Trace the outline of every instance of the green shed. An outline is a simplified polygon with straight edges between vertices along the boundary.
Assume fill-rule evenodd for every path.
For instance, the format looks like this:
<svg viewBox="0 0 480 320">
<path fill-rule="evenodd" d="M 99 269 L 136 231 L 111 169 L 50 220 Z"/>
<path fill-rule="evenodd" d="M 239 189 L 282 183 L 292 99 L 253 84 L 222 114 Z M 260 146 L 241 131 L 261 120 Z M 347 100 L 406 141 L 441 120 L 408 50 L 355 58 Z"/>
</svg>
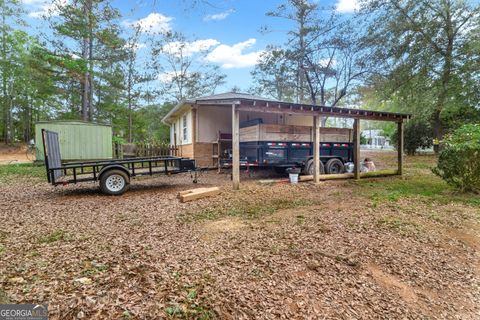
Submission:
<svg viewBox="0 0 480 320">
<path fill-rule="evenodd" d="M 36 161 L 44 161 L 44 155 L 42 141 L 41 130 L 45 129 L 59 133 L 60 149 L 62 160 L 83 160 L 112 159 L 112 126 L 80 121 L 40 121 L 35 124 Z"/>
</svg>

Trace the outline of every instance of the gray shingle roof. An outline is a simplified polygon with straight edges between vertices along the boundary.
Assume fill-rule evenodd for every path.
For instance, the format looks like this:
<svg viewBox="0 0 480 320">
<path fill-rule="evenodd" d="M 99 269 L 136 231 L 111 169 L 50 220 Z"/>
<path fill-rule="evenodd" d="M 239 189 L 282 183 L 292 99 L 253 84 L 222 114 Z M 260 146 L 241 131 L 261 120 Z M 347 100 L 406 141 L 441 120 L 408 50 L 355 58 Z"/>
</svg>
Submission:
<svg viewBox="0 0 480 320">
<path fill-rule="evenodd" d="M 227 93 L 216 94 L 208 96 L 199 97 L 185 100 L 176 105 L 162 120 L 164 123 L 168 122 L 168 119 L 182 107 L 186 104 L 194 104 L 198 101 L 210 101 L 215 102 L 213 101 L 232 100 L 238 99 L 247 100 L 252 100 L 263 101 L 276 102 L 276 100 L 269 99 L 264 97 L 252 95 L 251 94 L 235 92 L 225 92 Z"/>
</svg>

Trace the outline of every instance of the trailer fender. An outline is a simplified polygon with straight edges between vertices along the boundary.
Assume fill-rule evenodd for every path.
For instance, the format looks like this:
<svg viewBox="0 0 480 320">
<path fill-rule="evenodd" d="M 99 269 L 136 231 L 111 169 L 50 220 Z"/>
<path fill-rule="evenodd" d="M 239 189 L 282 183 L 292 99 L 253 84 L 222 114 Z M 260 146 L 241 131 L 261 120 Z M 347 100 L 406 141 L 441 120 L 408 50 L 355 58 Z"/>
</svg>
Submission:
<svg viewBox="0 0 480 320">
<path fill-rule="evenodd" d="M 131 176 L 129 171 L 123 166 L 118 164 L 115 164 L 111 165 L 107 165 L 101 169 L 98 175 L 98 180 L 101 180 L 102 175 L 106 172 L 113 169 L 121 170 L 121 171 L 125 172 L 128 177 L 129 181 Z"/>
</svg>

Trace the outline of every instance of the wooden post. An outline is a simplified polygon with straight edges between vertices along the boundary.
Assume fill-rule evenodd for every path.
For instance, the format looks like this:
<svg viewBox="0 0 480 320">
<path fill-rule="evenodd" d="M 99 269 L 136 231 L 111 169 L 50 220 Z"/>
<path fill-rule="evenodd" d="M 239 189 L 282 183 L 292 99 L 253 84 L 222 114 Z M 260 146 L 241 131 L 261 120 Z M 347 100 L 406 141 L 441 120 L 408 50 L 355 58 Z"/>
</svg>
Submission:
<svg viewBox="0 0 480 320">
<path fill-rule="evenodd" d="M 354 174 L 354 179 L 358 180 L 359 178 L 360 180 L 360 119 L 355 119 L 354 122 Z"/>
<path fill-rule="evenodd" d="M 314 180 L 313 178 L 314 183 L 319 183 L 320 175 L 320 129 L 319 127 L 320 117 L 317 115 L 313 117 L 313 145 L 314 143 L 313 151 L 313 155 L 314 175 L 313 173 L 314 178 Z"/>
<path fill-rule="evenodd" d="M 397 129 L 398 137 L 398 145 L 397 149 L 398 155 L 398 175 L 403 175 L 403 170 L 404 150 L 404 127 L 403 120 L 399 122 L 398 123 L 398 131 Z"/>
<path fill-rule="evenodd" d="M 197 138 L 197 110 L 195 106 L 193 109 L 192 107 L 192 141 L 193 149 L 196 149 L 194 148 Z"/>
<path fill-rule="evenodd" d="M 240 182 L 240 164 L 239 157 L 240 159 L 239 144 L 240 140 L 239 135 L 239 112 L 236 108 L 236 104 L 232 104 L 232 170 L 233 190 L 239 190 Z"/>
</svg>

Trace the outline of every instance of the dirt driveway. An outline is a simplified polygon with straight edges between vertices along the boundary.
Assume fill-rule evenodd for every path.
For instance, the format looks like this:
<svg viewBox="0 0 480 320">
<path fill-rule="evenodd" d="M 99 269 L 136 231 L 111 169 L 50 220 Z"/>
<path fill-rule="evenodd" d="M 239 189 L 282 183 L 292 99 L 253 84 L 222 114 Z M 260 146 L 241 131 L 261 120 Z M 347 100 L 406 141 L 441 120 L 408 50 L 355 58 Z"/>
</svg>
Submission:
<svg viewBox="0 0 480 320">
<path fill-rule="evenodd" d="M 36 179 L 26 177 L 0 182 L 0 303 L 48 302 L 51 319 L 129 319 L 174 318 L 215 319 L 480 319 L 479 203 L 474 197 L 457 195 L 428 171 L 432 158 L 407 158 L 407 175 L 405 179 L 389 178 L 360 181 L 326 182 L 320 185 L 304 183 L 295 186 L 286 184 L 260 185 L 253 180 L 247 181 L 238 192 L 231 191 L 229 177 L 211 172 L 200 177 L 200 185 L 221 185 L 224 191 L 221 196 L 183 204 L 176 199 L 178 191 L 192 188 L 189 175 L 136 181 L 128 193 L 120 197 L 104 197 L 91 185 L 53 188 Z"/>
<path fill-rule="evenodd" d="M 25 145 L 13 146 L 6 146 L 2 144 L 0 144 L 0 165 L 3 165 L 15 163 L 27 163 L 32 162 L 33 158 L 33 155 L 30 160 L 27 156 L 27 152 L 26 151 L 27 147 Z"/>
</svg>

